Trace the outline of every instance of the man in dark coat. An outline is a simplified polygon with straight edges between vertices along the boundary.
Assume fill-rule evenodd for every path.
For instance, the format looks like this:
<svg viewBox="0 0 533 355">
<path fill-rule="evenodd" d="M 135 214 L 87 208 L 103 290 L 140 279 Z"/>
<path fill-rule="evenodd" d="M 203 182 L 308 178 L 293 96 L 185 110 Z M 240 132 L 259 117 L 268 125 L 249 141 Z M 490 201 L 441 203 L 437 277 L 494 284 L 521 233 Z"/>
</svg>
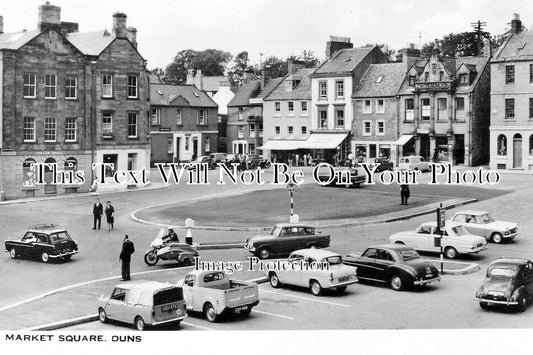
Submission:
<svg viewBox="0 0 533 355">
<path fill-rule="evenodd" d="M 119 259 L 122 263 L 122 281 L 130 281 L 130 268 L 131 256 L 135 250 L 133 242 L 130 241 L 128 235 L 125 235 L 122 247 L 122 250 L 120 254 Z"/>
<path fill-rule="evenodd" d="M 94 205 L 93 206 L 93 219 L 94 221 L 93 226 L 93 230 L 97 228 L 97 223 L 98 225 L 98 229 L 100 229 L 101 225 L 101 217 L 103 213 L 103 206 L 98 198 L 96 198 L 96 201 Z"/>
<path fill-rule="evenodd" d="M 176 242 L 174 243 L 179 243 L 179 240 L 177 234 L 174 232 L 173 227 L 174 226 L 169 226 L 168 229 L 168 234 L 162 238 L 164 243 L 166 244 Z"/>
<path fill-rule="evenodd" d="M 410 197 L 410 190 L 408 185 L 406 184 L 402 184 L 401 187 L 401 205 L 407 205 L 408 198 Z"/>
</svg>

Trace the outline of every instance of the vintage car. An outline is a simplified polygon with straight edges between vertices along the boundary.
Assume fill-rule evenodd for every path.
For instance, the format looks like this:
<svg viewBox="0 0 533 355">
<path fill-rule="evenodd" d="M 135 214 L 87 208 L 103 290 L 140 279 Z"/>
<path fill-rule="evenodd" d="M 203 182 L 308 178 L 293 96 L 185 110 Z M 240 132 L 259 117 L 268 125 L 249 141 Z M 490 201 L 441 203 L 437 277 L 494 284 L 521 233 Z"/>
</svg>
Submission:
<svg viewBox="0 0 533 355">
<path fill-rule="evenodd" d="M 58 225 L 48 224 L 31 225 L 27 230 L 22 239 L 18 240 L 5 240 L 5 251 L 14 259 L 20 257 L 25 257 L 39 259 L 43 262 L 47 263 L 51 260 L 69 260 L 74 254 L 78 253 L 78 246 L 76 242 L 72 240 L 69 234 L 65 229 L 61 228 Z"/>
<path fill-rule="evenodd" d="M 215 168 L 219 166 L 217 165 L 220 163 L 224 163 L 226 158 L 226 153 L 211 153 L 209 156 L 214 165 Z"/>
<path fill-rule="evenodd" d="M 456 223 L 451 222 L 447 222 L 444 228 L 444 235 L 442 236 L 441 243 L 446 257 L 452 259 L 456 258 L 460 254 L 475 254 L 487 249 L 487 243 L 485 239 L 481 237 L 469 234 L 464 227 Z M 390 243 L 404 244 L 418 251 L 429 252 L 440 252 L 440 246 L 436 246 L 435 239 L 440 237 L 436 222 L 427 222 L 418 227 L 415 231 L 408 231 L 396 233 L 389 237 Z"/>
<path fill-rule="evenodd" d="M 479 211 L 470 210 L 466 211 L 457 212 L 452 219 L 452 221 L 463 225 L 469 233 L 484 237 L 487 241 L 491 241 L 498 244 L 507 241 L 513 240 L 518 234 L 518 227 L 517 223 L 497 221 L 486 211 Z"/>
<path fill-rule="evenodd" d="M 196 167 L 202 164 L 207 164 L 208 169 L 215 169 L 216 165 L 216 164 L 210 156 L 199 156 L 194 160 L 190 161 L 187 165 L 187 169 L 190 170 L 196 169 Z"/>
<path fill-rule="evenodd" d="M 250 237 L 246 239 L 244 247 L 248 251 L 262 259 L 266 259 L 273 255 L 289 255 L 292 251 L 304 248 L 321 248 L 328 247 L 330 242 L 330 235 L 323 235 L 316 231 L 314 226 L 305 224 L 289 223 L 282 223 L 274 226 L 268 235 L 259 235 Z"/>
<path fill-rule="evenodd" d="M 401 170 L 418 170 L 423 172 L 426 171 L 430 171 L 430 169 L 429 162 L 425 160 L 422 156 L 416 156 L 412 155 L 414 156 L 406 156 L 400 157 L 398 168 Z"/>
<path fill-rule="evenodd" d="M 97 300 L 99 320 L 103 323 L 113 320 L 122 322 L 132 324 L 140 331 L 144 330 L 146 326 L 154 326 L 172 322 L 178 325 L 187 315 L 182 289 L 168 283 L 164 283 L 153 281 L 136 280 L 125 283 L 117 284 L 109 297 L 103 295 Z"/>
<path fill-rule="evenodd" d="M 247 163 L 250 169 L 254 169 L 258 167 L 265 169 L 266 169 L 270 168 L 271 164 L 269 160 L 266 159 L 261 156 L 254 154 L 249 154 L 244 157 L 244 162 Z"/>
<path fill-rule="evenodd" d="M 383 245 L 376 245 L 368 247 L 362 254 L 353 253 L 347 255 L 344 259 L 344 264 L 357 267 L 357 276 L 361 283 L 363 281 L 385 285 L 389 285 L 393 290 L 398 291 L 414 286 L 421 286 L 435 282 L 440 280 L 440 276 L 436 267 L 430 262 L 424 259 L 412 248 L 404 245 L 396 244 L 385 244 Z"/>
<path fill-rule="evenodd" d="M 390 161 L 389 158 L 385 157 L 379 157 L 375 159 L 374 164 L 377 165 L 376 172 L 382 172 L 387 170 L 392 171 L 394 166 L 393 162 Z"/>
<path fill-rule="evenodd" d="M 188 311 L 192 312 L 201 313 L 210 322 L 216 322 L 220 317 L 232 312 L 237 312 L 246 316 L 250 314 L 253 307 L 259 303 L 258 287 L 256 283 L 251 283 L 242 281 L 230 280 L 226 274 L 221 271 L 195 270 L 186 275 L 185 279 L 178 281 L 177 285 L 183 289 L 186 306 Z"/>
<path fill-rule="evenodd" d="M 281 287 L 283 284 L 309 288 L 312 294 L 316 296 L 320 296 L 324 289 L 333 289 L 342 294 L 348 286 L 357 282 L 357 268 L 349 266 L 343 264 L 342 256 L 336 253 L 327 250 L 311 249 L 301 249 L 291 253 L 287 261 L 287 266 L 274 270 L 266 270 L 266 274 L 272 287 L 277 288 Z"/>
<path fill-rule="evenodd" d="M 513 258 L 498 258 L 489 265 L 483 285 L 478 289 L 475 299 L 479 302 L 480 308 L 487 309 L 489 305 L 501 305 L 514 307 L 519 311 L 524 311 L 533 299 L 533 262 L 529 260 Z"/>
<path fill-rule="evenodd" d="M 346 166 L 344 167 L 335 167 L 333 172 L 329 169 L 322 167 L 319 169 L 317 179 L 321 182 L 323 186 L 335 186 L 356 187 L 360 187 L 360 183 L 361 184 L 366 182 L 366 178 L 363 172 L 358 169 L 359 168 Z"/>
</svg>

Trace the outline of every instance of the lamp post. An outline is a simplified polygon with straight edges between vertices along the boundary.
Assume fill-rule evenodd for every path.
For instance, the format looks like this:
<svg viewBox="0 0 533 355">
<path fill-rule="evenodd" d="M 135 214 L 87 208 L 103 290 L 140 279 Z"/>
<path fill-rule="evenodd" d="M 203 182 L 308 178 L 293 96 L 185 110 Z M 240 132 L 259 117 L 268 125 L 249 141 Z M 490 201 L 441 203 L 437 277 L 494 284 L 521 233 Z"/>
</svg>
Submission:
<svg viewBox="0 0 533 355">
<path fill-rule="evenodd" d="M 294 183 L 290 182 L 287 185 L 287 190 L 290 195 L 290 216 L 292 217 L 294 214 L 294 201 L 293 196 L 296 191 L 296 186 Z"/>
</svg>

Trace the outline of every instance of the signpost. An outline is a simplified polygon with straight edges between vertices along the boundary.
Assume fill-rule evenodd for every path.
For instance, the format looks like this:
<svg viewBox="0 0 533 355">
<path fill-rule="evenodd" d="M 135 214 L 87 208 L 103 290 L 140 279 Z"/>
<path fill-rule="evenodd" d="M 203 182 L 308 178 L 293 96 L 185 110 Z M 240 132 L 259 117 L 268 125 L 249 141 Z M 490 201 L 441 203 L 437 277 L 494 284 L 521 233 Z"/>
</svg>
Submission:
<svg viewBox="0 0 533 355">
<path fill-rule="evenodd" d="M 287 185 L 287 191 L 289 192 L 290 196 L 290 216 L 292 217 L 294 214 L 294 202 L 293 197 L 295 190 L 296 192 L 295 184 L 291 182 L 290 181 Z"/>
<path fill-rule="evenodd" d="M 440 255 L 441 271 L 441 275 L 443 272 L 443 253 L 442 238 L 444 234 L 445 220 L 445 210 L 442 206 L 442 202 L 439 208 L 437 208 L 437 229 L 440 236 L 441 237 L 435 238 L 435 246 L 441 247 L 440 248 Z"/>
</svg>

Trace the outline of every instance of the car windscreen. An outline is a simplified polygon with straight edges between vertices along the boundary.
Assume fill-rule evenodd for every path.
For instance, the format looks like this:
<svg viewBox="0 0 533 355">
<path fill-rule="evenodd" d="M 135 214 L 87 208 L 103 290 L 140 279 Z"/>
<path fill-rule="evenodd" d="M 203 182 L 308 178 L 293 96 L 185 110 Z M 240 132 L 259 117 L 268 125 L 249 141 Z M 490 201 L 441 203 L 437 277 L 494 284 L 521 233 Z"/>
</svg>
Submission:
<svg viewBox="0 0 533 355">
<path fill-rule="evenodd" d="M 501 268 L 497 267 L 492 269 L 489 272 L 489 276 L 493 277 L 497 277 L 512 278 L 517 274 L 517 269 L 513 268 Z"/>
<path fill-rule="evenodd" d="M 340 256 L 330 256 L 332 257 L 325 258 L 321 261 L 324 262 L 326 262 L 330 264 L 331 265 L 335 265 L 342 264 L 342 257 Z"/>
<path fill-rule="evenodd" d="M 483 215 L 479 217 L 481 217 L 481 222 L 482 224 L 486 224 L 494 222 L 494 220 L 490 215 L 486 214 Z"/>
<path fill-rule="evenodd" d="M 178 287 L 172 287 L 174 288 L 164 289 L 159 291 L 154 294 L 154 305 L 161 305 L 179 301 L 183 300 L 183 296 L 182 289 Z"/>
<path fill-rule="evenodd" d="M 401 250 L 399 253 L 401 257 L 404 261 L 407 260 L 411 260 L 415 259 L 420 258 L 420 255 L 414 250 Z"/>
<path fill-rule="evenodd" d="M 468 234 L 467 230 L 462 226 L 456 226 L 451 228 L 455 235 L 459 236 L 466 235 Z"/>
<path fill-rule="evenodd" d="M 64 232 L 59 232 L 51 234 L 50 236 L 53 243 L 60 242 L 60 241 L 69 240 L 71 239 L 67 232 L 62 231 Z"/>
</svg>

